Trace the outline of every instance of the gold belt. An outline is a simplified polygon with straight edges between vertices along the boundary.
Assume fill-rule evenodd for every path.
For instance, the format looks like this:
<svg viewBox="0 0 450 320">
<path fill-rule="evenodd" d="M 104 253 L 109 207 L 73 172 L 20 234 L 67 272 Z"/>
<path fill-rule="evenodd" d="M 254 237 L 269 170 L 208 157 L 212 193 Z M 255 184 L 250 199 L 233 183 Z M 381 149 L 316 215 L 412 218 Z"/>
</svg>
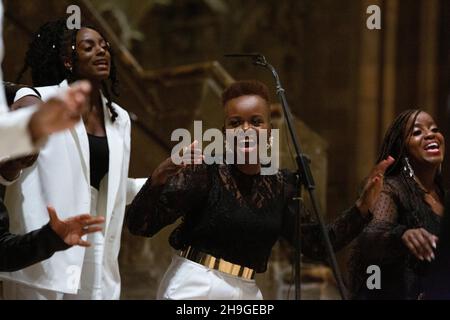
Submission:
<svg viewBox="0 0 450 320">
<path fill-rule="evenodd" d="M 186 250 L 180 252 L 180 256 L 212 269 L 228 274 L 250 280 L 255 278 L 255 271 L 247 267 L 231 263 L 222 259 L 219 259 L 213 256 L 197 250 L 189 246 Z"/>
</svg>

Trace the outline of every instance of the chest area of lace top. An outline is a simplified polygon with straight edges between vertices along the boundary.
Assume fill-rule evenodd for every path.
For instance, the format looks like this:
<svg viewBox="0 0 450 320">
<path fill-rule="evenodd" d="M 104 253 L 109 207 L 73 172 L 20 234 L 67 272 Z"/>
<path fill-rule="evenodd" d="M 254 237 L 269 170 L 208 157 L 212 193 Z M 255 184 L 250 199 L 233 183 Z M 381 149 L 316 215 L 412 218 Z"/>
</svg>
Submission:
<svg viewBox="0 0 450 320">
<path fill-rule="evenodd" d="M 248 245 L 266 243 L 271 246 L 279 237 L 283 221 L 283 211 L 285 204 L 282 189 L 278 180 L 274 177 L 255 176 L 244 184 L 249 190 L 239 189 L 239 184 L 235 180 L 235 176 L 226 168 L 220 168 L 210 176 L 210 187 L 206 202 L 197 204 L 197 210 L 191 215 L 192 223 L 186 220 L 187 224 L 192 226 L 198 236 L 211 236 L 217 239 L 222 238 L 241 243 L 243 246 Z"/>
</svg>

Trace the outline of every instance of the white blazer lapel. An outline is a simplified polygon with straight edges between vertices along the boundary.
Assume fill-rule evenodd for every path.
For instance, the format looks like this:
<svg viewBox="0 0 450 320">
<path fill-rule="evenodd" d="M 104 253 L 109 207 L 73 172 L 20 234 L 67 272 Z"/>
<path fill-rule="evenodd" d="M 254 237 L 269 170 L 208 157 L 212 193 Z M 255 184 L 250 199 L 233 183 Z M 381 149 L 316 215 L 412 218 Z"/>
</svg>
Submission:
<svg viewBox="0 0 450 320">
<path fill-rule="evenodd" d="M 86 180 L 90 185 L 90 158 L 89 143 L 88 139 L 87 134 L 83 120 L 81 119 L 79 123 L 72 129 L 70 131 L 80 151 L 80 155 L 83 166 L 83 172 L 86 176 Z"/>
<path fill-rule="evenodd" d="M 90 185 L 90 160 L 89 143 L 86 130 L 83 120 L 84 119 L 80 119 L 79 123 L 72 129 L 71 128 L 70 132 L 73 137 L 76 144 L 80 151 L 82 164 L 83 164 L 83 172 L 86 176 L 86 180 Z M 66 79 L 57 86 L 61 89 L 68 88 L 69 85 Z"/>
<path fill-rule="evenodd" d="M 106 105 L 106 100 L 103 96 L 106 133 L 107 133 L 109 152 L 109 164 L 107 194 L 106 221 L 105 231 L 107 230 L 115 203 L 116 196 L 121 182 L 122 173 L 123 151 L 123 133 L 121 130 L 122 126 L 120 117 L 116 118 L 114 124 L 111 119 L 111 115 Z"/>
</svg>

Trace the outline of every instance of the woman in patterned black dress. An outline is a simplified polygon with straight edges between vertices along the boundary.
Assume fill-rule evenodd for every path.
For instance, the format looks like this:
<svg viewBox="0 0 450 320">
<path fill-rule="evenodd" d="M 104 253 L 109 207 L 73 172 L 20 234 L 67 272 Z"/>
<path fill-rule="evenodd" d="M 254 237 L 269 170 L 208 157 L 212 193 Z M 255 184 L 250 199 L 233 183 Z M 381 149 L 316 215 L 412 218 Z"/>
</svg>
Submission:
<svg viewBox="0 0 450 320">
<path fill-rule="evenodd" d="M 139 193 L 129 208 L 127 214 L 128 227 L 133 234 L 150 237 L 166 226 L 171 224 L 181 217 L 183 221 L 170 236 L 170 245 L 183 253 L 175 256 L 159 288 L 158 298 L 165 299 L 262 299 L 262 295 L 253 278 L 254 274 L 264 272 L 274 244 L 281 236 L 293 244 L 294 238 L 295 215 L 299 203 L 293 200 L 296 195 L 296 184 L 294 174 L 283 169 L 272 175 L 261 175 L 261 164 L 227 164 L 174 166 L 169 158 L 156 171 Z M 222 101 L 225 113 L 225 129 L 260 130 L 271 130 L 268 91 L 264 84 L 254 81 L 241 81 L 232 85 L 224 92 Z M 339 250 L 356 237 L 372 218 L 368 209 L 375 200 L 382 186 L 382 175 L 392 159 L 383 162 L 373 170 L 364 191 L 356 204 L 327 228 L 334 250 Z M 306 255 L 317 258 L 326 258 L 326 253 L 318 224 L 310 223 L 302 226 L 302 252 Z M 253 140 L 238 141 L 234 150 L 247 154 L 256 146 Z M 257 141 L 258 146 L 266 147 L 266 141 Z M 198 152 L 193 152 L 195 160 L 202 159 Z M 301 204 L 301 215 L 305 217 L 306 209 Z"/>
<path fill-rule="evenodd" d="M 351 259 L 352 291 L 354 299 L 419 299 L 424 289 L 424 283 L 430 264 L 435 258 L 435 251 L 438 239 L 443 212 L 444 191 L 442 186 L 440 168 L 444 158 L 445 148 L 444 139 L 431 115 L 419 110 L 408 110 L 397 117 L 385 137 L 379 159 L 383 159 L 384 155 L 391 155 L 397 160 L 387 172 L 383 189 L 372 211 L 374 217 L 359 238 Z M 366 271 L 370 265 L 379 266 L 381 273 L 381 288 L 370 290 L 366 284 L 368 275 Z"/>
</svg>

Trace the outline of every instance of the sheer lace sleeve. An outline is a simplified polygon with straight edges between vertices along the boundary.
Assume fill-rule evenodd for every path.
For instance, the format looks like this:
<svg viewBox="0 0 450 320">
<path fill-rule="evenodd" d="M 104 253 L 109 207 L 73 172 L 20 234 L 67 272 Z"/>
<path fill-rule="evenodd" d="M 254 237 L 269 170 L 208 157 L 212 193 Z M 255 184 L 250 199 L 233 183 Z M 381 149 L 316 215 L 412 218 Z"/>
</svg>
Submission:
<svg viewBox="0 0 450 320">
<path fill-rule="evenodd" d="M 360 213 L 356 207 L 352 207 L 343 213 L 333 222 L 325 226 L 332 244 L 334 251 L 338 251 L 347 245 L 359 235 L 371 219 L 371 216 L 364 218 Z M 302 253 L 311 258 L 316 259 L 327 259 L 327 254 L 325 244 L 319 223 L 312 221 L 311 215 L 302 202 L 300 206 L 300 210 L 302 219 L 301 236 L 301 241 Z M 284 214 L 284 220 L 283 235 L 292 245 L 294 242 L 294 237 L 295 215 L 297 211 L 298 202 L 291 200 L 295 194 L 295 186 L 292 177 L 287 176 L 285 180 L 286 200 L 287 204 Z"/>
<path fill-rule="evenodd" d="M 367 263 L 377 263 L 381 261 L 388 263 L 397 258 L 405 253 L 405 249 L 402 243 L 401 238 L 407 227 L 399 223 L 399 207 L 400 203 L 397 189 L 395 183 L 385 181 L 383 189 L 378 200 L 373 209 L 373 213 L 374 217 L 362 234 L 359 240 L 359 248 L 364 254 L 365 258 L 369 260 Z"/>
<path fill-rule="evenodd" d="M 207 169 L 206 165 L 193 165 L 185 168 L 178 174 L 170 178 L 164 186 L 156 187 L 151 187 L 151 179 L 148 180 L 131 203 L 127 211 L 127 226 L 132 234 L 150 237 L 154 235 L 163 228 L 173 223 L 179 218 L 187 214 L 191 213 L 198 203 L 201 203 L 206 196 L 209 183 Z"/>
</svg>

